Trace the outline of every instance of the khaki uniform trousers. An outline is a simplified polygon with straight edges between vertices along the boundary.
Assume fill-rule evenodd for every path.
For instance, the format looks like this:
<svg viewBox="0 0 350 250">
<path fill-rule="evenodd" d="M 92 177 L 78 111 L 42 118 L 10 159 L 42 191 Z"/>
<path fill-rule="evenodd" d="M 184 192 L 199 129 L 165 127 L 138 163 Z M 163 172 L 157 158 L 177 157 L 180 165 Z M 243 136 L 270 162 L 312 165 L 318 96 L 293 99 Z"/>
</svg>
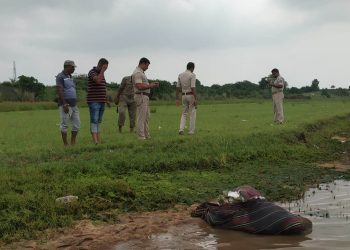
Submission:
<svg viewBox="0 0 350 250">
<path fill-rule="evenodd" d="M 179 132 L 183 132 L 186 124 L 187 115 L 189 114 L 190 115 L 190 119 L 189 134 L 194 134 L 195 130 L 196 116 L 196 107 L 194 106 L 195 100 L 194 96 L 192 95 L 183 95 L 182 98 L 183 109 L 181 117 L 180 124 Z"/>
<path fill-rule="evenodd" d="M 284 119 L 283 106 L 283 102 L 284 96 L 283 92 L 278 92 L 273 94 L 272 93 L 273 104 L 274 118 L 274 122 L 283 123 Z"/>
<path fill-rule="evenodd" d="M 130 128 L 134 128 L 135 127 L 136 111 L 136 102 L 133 100 L 126 100 L 123 98 L 121 98 L 118 105 L 118 125 L 119 127 L 123 127 L 125 123 L 126 117 L 126 109 L 128 109 L 129 119 Z"/>
<path fill-rule="evenodd" d="M 150 138 L 149 129 L 149 119 L 150 115 L 149 102 L 149 97 L 145 95 L 141 94 L 135 94 L 134 97 L 136 104 L 137 109 L 136 112 L 136 131 L 139 138 L 140 139 L 146 139 Z"/>
</svg>

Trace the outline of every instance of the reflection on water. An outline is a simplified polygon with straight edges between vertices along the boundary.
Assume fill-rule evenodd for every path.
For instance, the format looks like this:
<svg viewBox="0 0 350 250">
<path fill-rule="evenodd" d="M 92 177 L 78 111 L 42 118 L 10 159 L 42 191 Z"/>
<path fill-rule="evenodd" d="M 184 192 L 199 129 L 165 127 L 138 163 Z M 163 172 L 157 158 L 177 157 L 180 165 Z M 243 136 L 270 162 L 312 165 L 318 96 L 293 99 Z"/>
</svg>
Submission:
<svg viewBox="0 0 350 250">
<path fill-rule="evenodd" d="M 199 224 L 191 224 L 174 227 L 169 228 L 169 232 L 151 236 L 147 241 L 135 240 L 118 244 L 114 249 L 118 250 L 131 249 L 204 249 L 209 250 L 222 249 L 226 250 L 233 249 L 247 250 L 268 249 L 274 249 L 284 247 L 293 247 L 300 246 L 299 242 L 300 242 L 310 239 L 304 236 L 298 236 L 294 237 L 286 236 L 277 237 L 273 236 L 262 236 L 246 234 L 241 232 L 210 228 L 205 222 L 199 221 Z"/>
<path fill-rule="evenodd" d="M 163 233 L 149 236 L 148 240 L 135 240 L 119 243 L 114 249 L 176 249 L 218 249 L 227 250 L 232 249 L 247 250 L 270 249 L 291 249 L 324 250 L 337 249 L 341 250 L 350 249 L 350 182 L 344 181 L 335 181 L 334 183 L 321 185 L 306 192 L 303 200 L 286 204 L 279 204 L 287 209 L 291 212 L 307 217 L 313 222 L 313 232 L 306 236 L 269 236 L 255 235 L 234 231 L 211 228 L 206 223 L 199 219 L 193 223 L 170 227 L 167 233 Z"/>
</svg>

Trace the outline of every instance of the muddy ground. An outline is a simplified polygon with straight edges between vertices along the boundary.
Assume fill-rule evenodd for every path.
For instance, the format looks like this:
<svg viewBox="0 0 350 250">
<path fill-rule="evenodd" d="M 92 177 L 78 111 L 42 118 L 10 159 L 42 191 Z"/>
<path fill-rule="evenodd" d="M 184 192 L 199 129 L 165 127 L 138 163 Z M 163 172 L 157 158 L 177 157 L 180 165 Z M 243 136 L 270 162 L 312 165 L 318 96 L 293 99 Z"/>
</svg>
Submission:
<svg viewBox="0 0 350 250">
<path fill-rule="evenodd" d="M 143 240 L 148 238 L 155 234 L 159 233 L 166 232 L 169 227 L 193 222 L 198 219 L 191 218 L 190 212 L 196 205 L 190 207 L 177 205 L 173 210 L 139 213 L 131 213 L 120 216 L 120 220 L 117 224 L 109 225 L 96 225 L 89 221 L 81 221 L 75 225 L 72 229 L 67 229 L 60 233 L 53 233 L 46 238 L 39 241 L 26 241 L 6 246 L 6 249 L 67 249 L 71 250 L 80 249 L 110 249 L 119 242 L 135 239 Z"/>
</svg>

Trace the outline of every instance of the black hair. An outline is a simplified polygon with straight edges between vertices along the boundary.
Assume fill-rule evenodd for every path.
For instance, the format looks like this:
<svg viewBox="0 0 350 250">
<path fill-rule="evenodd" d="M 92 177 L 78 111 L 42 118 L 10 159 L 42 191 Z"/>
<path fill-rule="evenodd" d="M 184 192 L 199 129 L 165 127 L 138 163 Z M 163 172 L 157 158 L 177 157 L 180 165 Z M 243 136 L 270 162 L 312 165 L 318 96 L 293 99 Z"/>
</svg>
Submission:
<svg viewBox="0 0 350 250">
<path fill-rule="evenodd" d="M 188 70 L 193 69 L 195 68 L 195 64 L 193 62 L 189 62 L 187 65 L 187 68 Z"/>
<path fill-rule="evenodd" d="M 140 59 L 139 64 L 150 64 L 150 61 L 146 58 L 144 57 Z"/>
<path fill-rule="evenodd" d="M 273 72 L 279 73 L 279 70 L 277 68 L 273 68 L 275 69 L 272 69 L 271 73 L 275 73 Z"/>
<path fill-rule="evenodd" d="M 104 58 L 102 58 L 98 61 L 98 65 L 104 65 L 109 64 L 108 60 Z"/>
</svg>

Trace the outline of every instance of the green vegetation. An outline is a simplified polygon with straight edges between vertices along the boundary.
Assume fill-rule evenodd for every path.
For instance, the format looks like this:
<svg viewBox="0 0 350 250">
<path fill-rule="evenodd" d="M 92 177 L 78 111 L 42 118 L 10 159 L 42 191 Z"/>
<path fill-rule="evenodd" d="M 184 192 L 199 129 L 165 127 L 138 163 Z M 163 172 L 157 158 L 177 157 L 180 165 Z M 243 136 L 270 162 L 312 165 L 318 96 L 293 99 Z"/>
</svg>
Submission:
<svg viewBox="0 0 350 250">
<path fill-rule="evenodd" d="M 271 200 L 290 200 L 300 197 L 306 186 L 340 177 L 338 173 L 317 167 L 315 163 L 339 159 L 345 150 L 349 149 L 349 144 L 330 139 L 332 136 L 350 132 L 349 114 L 350 100 L 323 99 L 327 101 L 308 100 L 302 101 L 286 101 L 285 108 L 287 122 L 283 125 L 272 125 L 272 105 L 270 101 L 243 102 L 199 105 L 197 117 L 197 134 L 193 136 L 178 136 L 177 131 L 181 110 L 173 105 L 164 105 L 152 106 L 155 111 L 151 115 L 151 141 L 138 141 L 135 135 L 126 132 L 122 134 L 117 133 L 115 108 L 107 109 L 104 118 L 102 132 L 103 143 L 97 146 L 92 145 L 89 133 L 89 121 L 87 108 L 80 108 L 82 127 L 78 139 L 78 144 L 74 147 L 64 148 L 60 138 L 58 125 L 59 121 L 58 110 L 37 110 L 0 113 L 1 128 L 0 141 L 1 172 L 0 179 L 0 239 L 5 242 L 26 238 L 31 238 L 44 229 L 68 226 L 77 220 L 86 218 L 114 223 L 121 212 L 164 209 L 179 203 L 189 204 L 215 198 L 222 190 L 244 184 L 249 184 L 260 190 Z M 65 205 L 56 203 L 54 199 L 67 195 L 78 195 L 79 201 Z M 350 177 L 349 173 L 342 173 L 343 177 Z"/>
<path fill-rule="evenodd" d="M 197 78 L 196 85 L 196 89 L 198 96 L 201 101 L 206 100 L 227 100 L 248 98 L 263 99 L 271 98 L 271 91 L 266 77 L 262 77 L 258 84 L 246 80 L 233 83 L 218 84 L 214 84 L 210 86 L 204 86 Z M 45 86 L 33 77 L 22 76 L 16 81 L 9 81 L 0 83 L 0 101 L 20 101 L 24 102 L 47 101 L 52 101 L 56 95 L 56 87 L 51 83 L 52 86 Z M 329 98 L 343 96 L 348 97 L 350 94 L 349 89 L 341 88 L 336 89 L 334 85 L 330 89 L 323 89 L 320 91 L 318 79 L 314 79 L 309 86 L 304 86 L 300 88 L 294 87 L 290 87 L 286 84 L 284 92 L 287 99 L 311 99 L 314 95 Z M 175 99 L 176 82 L 171 83 L 170 81 L 156 79 L 161 85 L 157 88 L 152 89 L 150 96 L 151 100 L 158 100 L 167 101 Z M 76 86 L 77 94 L 79 102 L 85 102 L 88 80 L 85 74 L 73 76 Z M 107 85 L 107 93 L 109 101 L 112 101 L 120 84 L 112 82 Z"/>
</svg>

